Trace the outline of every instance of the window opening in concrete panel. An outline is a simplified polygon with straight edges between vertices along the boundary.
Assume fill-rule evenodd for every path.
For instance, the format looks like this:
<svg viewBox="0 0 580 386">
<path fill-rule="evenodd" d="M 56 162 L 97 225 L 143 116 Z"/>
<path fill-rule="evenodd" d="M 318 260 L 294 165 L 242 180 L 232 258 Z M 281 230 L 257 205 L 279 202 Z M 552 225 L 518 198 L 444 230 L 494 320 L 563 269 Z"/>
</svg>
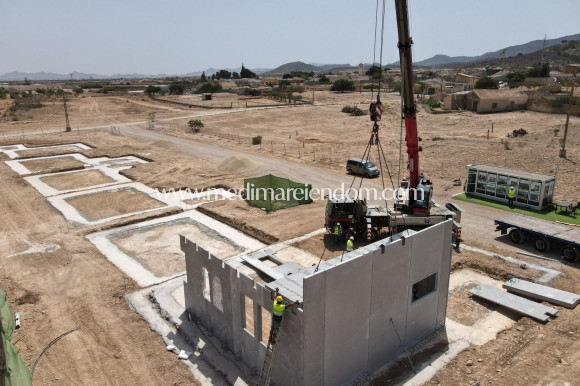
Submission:
<svg viewBox="0 0 580 386">
<path fill-rule="evenodd" d="M 219 278 L 220 277 L 214 276 L 212 284 L 213 285 L 212 290 L 213 295 L 212 297 L 212 301 L 213 305 L 221 311 L 223 312 L 223 296 L 221 282 Z"/>
<path fill-rule="evenodd" d="M 203 294 L 204 298 L 208 301 L 211 301 L 210 294 L 210 286 L 209 275 L 207 269 L 204 267 L 202 267 L 202 284 Z"/>
<path fill-rule="evenodd" d="M 254 323 L 254 304 L 253 300 L 246 295 L 242 293 L 242 327 L 249 333 L 253 336 L 255 336 Z"/>
<path fill-rule="evenodd" d="M 272 313 L 265 308 L 260 306 L 261 310 L 262 329 L 261 340 L 262 342 L 267 343 L 269 338 L 269 334 L 271 329 L 272 315 Z"/>
<path fill-rule="evenodd" d="M 268 256 L 264 257 L 259 259 L 259 260 L 267 265 L 271 267 L 276 267 L 280 265 L 278 263 Z"/>
<path fill-rule="evenodd" d="M 436 281 L 437 275 L 436 273 L 414 284 L 412 288 L 412 303 L 418 300 L 432 292 L 436 290 Z"/>
</svg>

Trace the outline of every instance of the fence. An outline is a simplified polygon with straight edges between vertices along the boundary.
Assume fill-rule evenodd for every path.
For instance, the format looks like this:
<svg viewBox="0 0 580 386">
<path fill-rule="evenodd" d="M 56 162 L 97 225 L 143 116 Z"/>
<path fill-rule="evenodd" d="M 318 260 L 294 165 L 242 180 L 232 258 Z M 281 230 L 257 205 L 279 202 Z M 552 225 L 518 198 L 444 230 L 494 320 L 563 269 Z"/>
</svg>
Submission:
<svg viewBox="0 0 580 386">
<path fill-rule="evenodd" d="M 277 177 L 270 174 L 265 176 L 244 180 L 245 198 L 248 203 L 259 208 L 263 208 L 270 212 L 295 206 L 311 203 L 310 192 L 312 188 L 311 185 L 294 182 L 288 179 Z"/>
</svg>

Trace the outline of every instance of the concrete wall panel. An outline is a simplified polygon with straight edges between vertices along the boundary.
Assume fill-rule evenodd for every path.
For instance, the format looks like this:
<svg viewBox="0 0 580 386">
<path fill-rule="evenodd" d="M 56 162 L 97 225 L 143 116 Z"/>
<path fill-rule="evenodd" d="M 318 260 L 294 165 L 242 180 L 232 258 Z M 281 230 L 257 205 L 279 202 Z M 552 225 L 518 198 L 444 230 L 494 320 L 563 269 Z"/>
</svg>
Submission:
<svg viewBox="0 0 580 386">
<path fill-rule="evenodd" d="M 372 253 L 372 283 L 370 331 L 368 346 L 369 355 L 368 374 L 372 373 L 382 366 L 390 359 L 400 354 L 403 350 L 395 332 L 394 325 L 401 336 L 401 340 L 404 340 L 408 300 L 408 294 L 407 290 L 412 249 L 412 239 L 407 239 L 404 246 L 400 240 L 385 247 L 385 252 L 381 253 L 380 249 Z"/>
<path fill-rule="evenodd" d="M 324 385 L 336 385 L 349 381 L 354 375 L 367 370 L 370 311 L 372 260 L 370 255 L 365 255 L 336 266 L 326 271 L 325 339 L 324 366 Z"/>
<path fill-rule="evenodd" d="M 306 299 L 303 306 L 304 310 L 304 358 L 303 362 L 304 374 L 304 384 L 309 385 L 323 385 L 324 379 L 325 312 L 326 294 L 326 271 L 322 271 L 313 276 L 308 277 L 304 279 L 304 299 Z"/>
</svg>

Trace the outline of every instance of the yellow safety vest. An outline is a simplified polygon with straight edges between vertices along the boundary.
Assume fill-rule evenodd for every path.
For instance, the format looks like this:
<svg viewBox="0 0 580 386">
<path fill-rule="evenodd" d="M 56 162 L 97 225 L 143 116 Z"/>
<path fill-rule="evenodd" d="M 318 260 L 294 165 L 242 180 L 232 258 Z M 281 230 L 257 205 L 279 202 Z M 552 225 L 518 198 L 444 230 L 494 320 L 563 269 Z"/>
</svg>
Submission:
<svg viewBox="0 0 580 386">
<path fill-rule="evenodd" d="M 338 223 L 336 226 L 335 224 L 334 230 L 334 234 L 336 235 L 340 235 L 341 231 L 341 227 Z"/>
<path fill-rule="evenodd" d="M 347 242 L 347 251 L 353 251 L 354 247 L 353 246 L 353 241 L 349 239 Z"/>
<path fill-rule="evenodd" d="M 508 197 L 510 198 L 514 198 L 515 196 L 515 189 L 509 189 L 508 192 Z"/>
<path fill-rule="evenodd" d="M 283 303 L 279 303 L 275 300 L 274 299 L 273 308 L 273 314 L 277 316 L 283 316 L 285 306 Z"/>
</svg>

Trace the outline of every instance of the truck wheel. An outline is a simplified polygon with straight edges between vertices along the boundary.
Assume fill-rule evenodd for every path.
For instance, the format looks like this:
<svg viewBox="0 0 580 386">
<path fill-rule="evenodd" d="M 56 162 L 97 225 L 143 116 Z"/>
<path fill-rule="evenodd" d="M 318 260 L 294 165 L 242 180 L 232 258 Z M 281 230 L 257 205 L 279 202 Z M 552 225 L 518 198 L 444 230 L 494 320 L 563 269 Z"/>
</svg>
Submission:
<svg viewBox="0 0 580 386">
<path fill-rule="evenodd" d="M 580 254 L 577 248 L 574 247 L 570 245 L 569 245 L 562 247 L 561 254 L 563 258 L 563 259 L 569 262 L 573 262 L 574 261 L 578 258 Z"/>
<path fill-rule="evenodd" d="M 534 247 L 537 251 L 542 252 L 547 252 L 550 250 L 551 246 L 550 242 L 547 238 L 543 237 L 539 237 L 534 240 Z"/>
<path fill-rule="evenodd" d="M 518 229 L 511 229 L 509 233 L 509 237 L 512 242 L 516 244 L 522 244 L 525 240 L 524 232 Z"/>
</svg>

